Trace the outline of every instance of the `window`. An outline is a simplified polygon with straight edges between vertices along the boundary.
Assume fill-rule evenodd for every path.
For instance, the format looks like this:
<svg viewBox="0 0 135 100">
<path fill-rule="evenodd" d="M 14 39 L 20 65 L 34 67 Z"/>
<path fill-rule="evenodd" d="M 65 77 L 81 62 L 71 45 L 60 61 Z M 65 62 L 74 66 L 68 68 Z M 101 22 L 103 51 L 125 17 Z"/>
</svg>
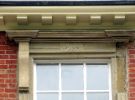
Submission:
<svg viewBox="0 0 135 100">
<path fill-rule="evenodd" d="M 51 64 L 45 63 L 47 64 L 36 64 L 35 68 L 34 69 L 34 93 L 34 100 L 112 100 L 111 85 L 111 75 L 110 66 L 107 64 L 101 64 L 81 63 L 54 63 L 56 64 L 49 63 Z"/>
</svg>

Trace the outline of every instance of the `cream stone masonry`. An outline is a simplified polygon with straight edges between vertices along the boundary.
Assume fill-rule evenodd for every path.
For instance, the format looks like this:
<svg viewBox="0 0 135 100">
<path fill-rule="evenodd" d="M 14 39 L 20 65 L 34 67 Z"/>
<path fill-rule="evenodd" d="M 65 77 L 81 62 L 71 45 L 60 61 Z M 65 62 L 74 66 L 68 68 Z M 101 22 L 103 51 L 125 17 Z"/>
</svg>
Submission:
<svg viewBox="0 0 135 100">
<path fill-rule="evenodd" d="M 90 16 L 90 24 L 95 24 L 96 25 L 97 24 L 101 24 L 102 17 L 98 15 L 99 16 L 94 15 L 96 16 Z"/>
<path fill-rule="evenodd" d="M 18 7 L 13 7 L 1 7 L 0 12 L 0 31 L 5 31 L 9 39 L 14 40 L 19 43 L 18 60 L 18 91 L 19 89 L 18 98 L 20 100 L 34 100 L 33 95 L 34 90 L 33 87 L 33 66 L 36 61 L 46 60 L 77 59 L 85 59 L 102 60 L 104 59 L 110 62 L 112 73 L 112 100 L 127 100 L 127 94 L 125 89 L 126 83 L 123 81 L 127 78 L 123 74 L 118 72 L 126 66 L 125 62 L 126 57 L 121 54 L 118 55 L 118 52 L 121 50 L 125 53 L 124 49 L 120 45 L 126 44 L 135 39 L 135 6 L 71 6 L 62 6 L 56 7 L 58 6 L 32 7 Z M 117 79 L 120 77 L 122 77 L 121 81 Z"/>
<path fill-rule="evenodd" d="M 29 46 L 30 38 L 16 38 L 15 41 L 19 43 L 18 58 L 18 89 L 19 93 L 18 96 L 19 100 L 29 100 L 29 95 L 30 83 L 30 79 L 29 74 L 30 70 L 29 65 L 30 67 L 30 63 L 29 58 L 30 60 L 29 51 Z"/>
<path fill-rule="evenodd" d="M 28 24 L 28 17 L 24 15 L 22 15 L 24 16 L 21 15 L 17 16 L 17 23 L 20 25 L 24 25 Z"/>
<path fill-rule="evenodd" d="M 77 24 L 77 16 L 66 16 L 66 24 L 68 25 L 72 25 Z"/>
<path fill-rule="evenodd" d="M 4 21 L 4 24 L 1 23 L 0 25 L 0 29 L 1 31 L 6 30 L 15 30 L 26 29 L 30 30 L 33 29 L 37 30 L 42 29 L 40 30 L 49 29 L 87 29 L 98 30 L 117 29 L 134 29 L 135 27 L 135 6 L 61 6 L 59 7 L 55 6 L 49 7 L 51 6 L 39 7 L 35 6 L 27 7 L 17 7 L 13 6 L 15 7 L 1 7 L 0 12 L 0 16 L 4 17 L 0 20 Z M 53 23 L 52 21 L 53 19 Z"/>
<path fill-rule="evenodd" d="M 0 25 L 4 25 L 4 17 L 2 16 L 0 16 Z"/>
<path fill-rule="evenodd" d="M 127 94 L 125 93 L 119 93 L 117 97 L 118 100 L 127 100 Z"/>
<path fill-rule="evenodd" d="M 23 39 L 28 38 L 36 38 L 38 31 L 39 30 L 6 30 L 6 34 L 7 33 L 9 38 L 11 39 L 14 38 L 25 38 Z"/>
<path fill-rule="evenodd" d="M 120 25 L 125 23 L 126 21 L 126 16 L 124 15 L 115 15 L 114 18 L 114 24 L 115 24 L 118 25 L 116 24 Z"/>
<path fill-rule="evenodd" d="M 42 16 L 42 24 L 45 25 L 43 24 L 49 25 L 53 24 L 53 17 L 51 16 Z"/>
<path fill-rule="evenodd" d="M 31 38 L 16 38 L 15 41 L 19 43 L 19 45 L 18 50 L 19 48 L 18 53 L 18 75 L 19 73 L 18 78 L 19 76 L 18 81 L 19 92 L 26 93 L 24 92 L 29 92 L 29 58 L 30 60 L 29 55 L 29 43 Z"/>
<path fill-rule="evenodd" d="M 45 42 L 55 42 L 59 41 L 68 42 L 128 42 L 134 40 L 135 36 L 135 31 L 133 30 L 113 30 L 97 31 L 86 30 L 84 31 L 80 30 L 79 32 L 79 30 L 73 31 L 74 30 L 69 31 L 63 30 L 54 30 L 50 31 L 48 30 L 44 31 L 36 30 L 9 30 L 5 31 L 7 32 L 9 38 L 13 39 L 18 38 L 31 38 L 31 41 L 42 42 L 40 41 Z"/>
</svg>

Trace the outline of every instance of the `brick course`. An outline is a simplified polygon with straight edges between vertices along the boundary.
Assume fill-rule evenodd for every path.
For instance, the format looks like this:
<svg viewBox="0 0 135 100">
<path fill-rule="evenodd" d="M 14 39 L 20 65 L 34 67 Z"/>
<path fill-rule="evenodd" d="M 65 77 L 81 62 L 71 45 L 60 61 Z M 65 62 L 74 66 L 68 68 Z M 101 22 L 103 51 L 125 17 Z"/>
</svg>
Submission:
<svg viewBox="0 0 135 100">
<path fill-rule="evenodd" d="M 17 56 L 17 45 L 13 42 L 8 40 L 5 33 L 4 32 L 0 32 L 0 100 L 18 100 L 16 99 L 17 97 L 17 88 L 16 73 Z"/>
<path fill-rule="evenodd" d="M 129 84 L 128 88 L 128 92 L 129 96 L 128 94 L 129 100 L 135 100 L 135 42 L 134 42 L 130 44 L 129 43 L 128 50 L 128 78 L 129 82 L 128 80 Z"/>
</svg>

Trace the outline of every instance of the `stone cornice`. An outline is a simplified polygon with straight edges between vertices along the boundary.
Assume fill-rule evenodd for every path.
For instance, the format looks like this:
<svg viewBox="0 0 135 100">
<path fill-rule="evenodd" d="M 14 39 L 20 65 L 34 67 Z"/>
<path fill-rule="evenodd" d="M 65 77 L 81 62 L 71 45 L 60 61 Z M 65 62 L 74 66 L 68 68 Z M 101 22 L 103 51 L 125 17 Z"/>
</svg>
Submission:
<svg viewBox="0 0 135 100">
<path fill-rule="evenodd" d="M 42 14 L 46 13 L 51 14 L 90 14 L 90 13 L 94 14 L 98 13 L 103 14 L 132 14 L 135 10 L 134 11 L 135 7 L 135 6 L 51 6 L 39 7 L 35 6 L 31 7 L 33 6 L 27 7 L 20 7 L 16 6 L 12 7 L 4 6 L 6 7 L 1 7 L 0 12 L 2 14 L 29 14 L 27 15 L 34 14 Z"/>
<path fill-rule="evenodd" d="M 2 6 L 4 7 L 0 7 L 0 31 L 9 30 L 20 30 L 24 29 L 31 30 L 35 29 L 33 30 L 59 29 L 73 29 L 77 30 L 78 29 L 87 29 L 98 30 L 103 29 L 101 30 L 120 29 L 127 29 L 127 30 L 135 28 L 135 6 L 58 6 L 60 7 L 56 6 L 36 7 L 32 6 L 28 7 L 18 7 L 16 6 L 12 7 Z"/>
<path fill-rule="evenodd" d="M 128 42 L 134 40 L 135 36 L 135 30 L 113 30 L 97 31 L 91 31 L 87 30 L 83 31 L 82 30 L 78 31 L 80 30 L 75 31 L 71 30 L 73 31 L 68 31 L 64 30 L 58 31 L 57 30 L 49 31 L 45 30 L 47 31 L 33 30 L 7 30 L 6 32 L 9 38 L 17 41 L 21 40 L 20 41 L 27 39 L 25 40 L 31 40 L 33 42 Z"/>
</svg>

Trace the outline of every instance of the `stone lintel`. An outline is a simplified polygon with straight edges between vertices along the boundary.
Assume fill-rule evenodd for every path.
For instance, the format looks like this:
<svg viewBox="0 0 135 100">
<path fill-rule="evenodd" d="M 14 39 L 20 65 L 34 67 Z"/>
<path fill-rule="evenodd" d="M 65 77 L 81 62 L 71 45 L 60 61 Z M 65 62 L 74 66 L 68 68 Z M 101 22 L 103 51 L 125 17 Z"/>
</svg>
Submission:
<svg viewBox="0 0 135 100">
<path fill-rule="evenodd" d="M 58 41 L 56 42 L 63 40 L 61 41 L 66 41 L 66 39 L 69 43 L 70 41 L 70 40 L 75 42 L 77 41 L 84 42 L 103 41 L 101 42 L 106 41 L 119 42 L 125 42 L 129 41 L 134 40 L 135 36 L 135 30 L 108 30 L 94 31 L 88 30 L 84 31 L 78 30 L 73 30 L 69 31 L 63 30 L 50 30 L 52 31 L 48 30 L 44 31 L 36 30 L 8 30 L 7 31 L 6 30 L 8 37 L 17 41 L 28 41 L 33 40 L 38 42 L 38 40 L 47 42 L 52 41 Z"/>
</svg>

